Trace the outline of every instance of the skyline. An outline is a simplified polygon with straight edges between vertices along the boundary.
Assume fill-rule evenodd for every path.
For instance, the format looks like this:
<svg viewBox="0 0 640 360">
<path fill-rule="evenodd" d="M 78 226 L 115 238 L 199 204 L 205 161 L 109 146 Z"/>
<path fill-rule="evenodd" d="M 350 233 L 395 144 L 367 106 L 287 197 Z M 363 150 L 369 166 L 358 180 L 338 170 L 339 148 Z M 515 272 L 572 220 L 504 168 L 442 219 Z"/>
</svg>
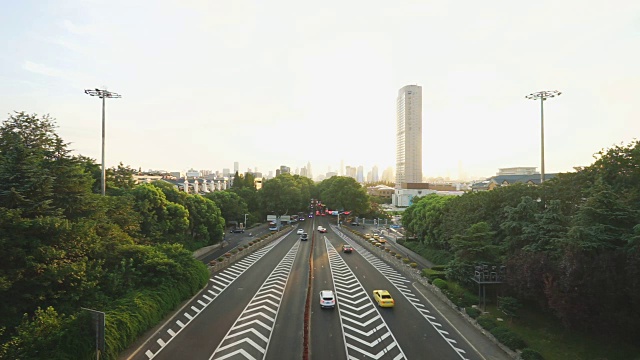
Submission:
<svg viewBox="0 0 640 360">
<path fill-rule="evenodd" d="M 391 8 L 381 2 L 327 2 L 322 9 L 292 1 L 212 3 L 205 1 L 101 2 L 76 0 L 43 2 L 34 0 L 8 4 L 0 17 L 2 28 L 0 39 L 11 52 L 0 55 L 0 114 L 15 111 L 50 115 L 57 119 L 58 133 L 74 152 L 101 161 L 101 102 L 84 94 L 84 89 L 105 88 L 123 95 L 121 99 L 106 99 L 106 165 L 111 168 L 121 162 L 133 168 L 175 170 L 233 169 L 234 162 L 267 173 L 283 164 L 293 169 L 312 163 L 314 176 L 330 168 L 338 173 L 340 162 L 365 169 L 395 167 L 396 96 L 402 86 L 416 84 L 423 88 L 423 177 L 453 177 L 461 166 L 471 179 L 493 176 L 501 167 L 540 166 L 540 105 L 524 97 L 539 90 L 560 90 L 563 95 L 545 102 L 545 165 L 547 173 L 564 172 L 593 163 L 592 155 L 601 149 L 628 142 L 640 134 L 640 110 L 636 105 L 640 91 L 640 2 L 620 1 L 614 6 L 592 1 L 480 4 L 470 1 L 455 3 L 397 1 Z"/>
</svg>

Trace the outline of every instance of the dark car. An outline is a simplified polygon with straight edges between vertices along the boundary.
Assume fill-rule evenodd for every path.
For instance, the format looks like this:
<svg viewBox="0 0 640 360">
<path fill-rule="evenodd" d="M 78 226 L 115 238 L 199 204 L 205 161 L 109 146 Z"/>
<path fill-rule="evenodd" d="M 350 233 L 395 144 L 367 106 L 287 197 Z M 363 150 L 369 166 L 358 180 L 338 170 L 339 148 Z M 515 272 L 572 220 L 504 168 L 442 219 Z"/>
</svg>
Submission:
<svg viewBox="0 0 640 360">
<path fill-rule="evenodd" d="M 308 239 L 308 233 L 303 233 L 300 238 L 301 241 L 307 241 Z"/>
<path fill-rule="evenodd" d="M 359 223 L 357 222 L 353 222 L 352 221 L 351 226 L 359 226 Z"/>
<path fill-rule="evenodd" d="M 345 253 L 351 253 L 353 251 L 353 247 L 351 245 L 345 244 L 342 247 L 342 251 Z"/>
<path fill-rule="evenodd" d="M 244 228 L 235 228 L 230 231 L 232 233 L 244 233 Z"/>
</svg>

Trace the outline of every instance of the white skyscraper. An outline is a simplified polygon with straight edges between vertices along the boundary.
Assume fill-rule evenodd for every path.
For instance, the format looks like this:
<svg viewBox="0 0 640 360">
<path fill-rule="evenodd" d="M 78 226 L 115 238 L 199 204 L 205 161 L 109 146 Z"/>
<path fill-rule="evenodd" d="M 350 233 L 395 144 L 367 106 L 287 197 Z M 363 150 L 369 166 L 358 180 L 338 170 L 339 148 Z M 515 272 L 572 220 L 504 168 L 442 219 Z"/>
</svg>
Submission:
<svg viewBox="0 0 640 360">
<path fill-rule="evenodd" d="M 396 188 L 400 188 L 402 183 L 422 183 L 422 90 L 421 86 L 415 85 L 407 85 L 399 90 L 397 101 L 397 134 L 396 157 Z"/>
</svg>

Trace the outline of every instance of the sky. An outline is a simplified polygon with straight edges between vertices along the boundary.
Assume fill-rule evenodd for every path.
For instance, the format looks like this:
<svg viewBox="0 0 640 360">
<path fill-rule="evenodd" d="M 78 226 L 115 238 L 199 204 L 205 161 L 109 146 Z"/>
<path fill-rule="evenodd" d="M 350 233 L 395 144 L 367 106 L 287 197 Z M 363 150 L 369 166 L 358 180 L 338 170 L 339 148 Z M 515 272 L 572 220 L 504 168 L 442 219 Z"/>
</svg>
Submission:
<svg viewBox="0 0 640 360">
<path fill-rule="evenodd" d="M 423 176 L 479 179 L 494 176 L 500 167 L 540 166 L 540 104 L 524 97 L 539 90 L 561 90 L 562 95 L 544 102 L 545 173 L 573 171 L 573 167 L 590 165 L 597 151 L 634 140 L 640 133 L 640 1 L 635 0 L 443 1 L 420 0 L 311 2 L 290 0 L 191 0 L 169 1 L 28 0 L 7 2 L 0 13 L 0 41 L 6 50 L 0 53 L 0 119 L 4 120 L 14 111 L 50 115 L 56 119 L 58 133 L 74 152 L 101 161 L 101 100 L 84 94 L 85 89 L 104 88 L 122 94 L 122 98 L 106 100 L 106 166 L 122 164 L 145 170 L 231 169 L 237 160 L 242 172 L 251 167 L 266 174 L 284 164 L 296 170 L 311 162 L 314 174 L 338 169 L 341 161 L 347 166 L 364 166 L 365 173 L 375 165 L 381 170 L 395 165 L 396 98 L 399 88 L 413 83 L 423 87 Z"/>
</svg>

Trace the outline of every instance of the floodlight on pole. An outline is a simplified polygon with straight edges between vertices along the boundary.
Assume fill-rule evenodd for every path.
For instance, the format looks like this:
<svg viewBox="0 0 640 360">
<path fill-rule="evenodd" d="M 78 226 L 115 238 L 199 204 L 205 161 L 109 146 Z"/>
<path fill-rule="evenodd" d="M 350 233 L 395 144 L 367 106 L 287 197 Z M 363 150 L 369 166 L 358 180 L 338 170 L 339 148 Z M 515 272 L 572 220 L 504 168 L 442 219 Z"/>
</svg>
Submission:
<svg viewBox="0 0 640 360">
<path fill-rule="evenodd" d="M 546 99 L 556 97 L 562 94 L 560 91 L 555 90 L 551 91 L 541 91 L 529 94 L 525 98 L 532 100 L 540 100 L 541 108 L 541 183 L 545 182 L 545 172 L 544 149 L 544 102 Z"/>
<path fill-rule="evenodd" d="M 101 192 L 104 197 L 106 189 L 105 172 L 105 98 L 121 98 L 121 95 L 114 92 L 111 92 L 105 89 L 86 89 L 85 93 L 91 96 L 97 96 L 102 99 L 102 154 L 101 187 Z"/>
</svg>

